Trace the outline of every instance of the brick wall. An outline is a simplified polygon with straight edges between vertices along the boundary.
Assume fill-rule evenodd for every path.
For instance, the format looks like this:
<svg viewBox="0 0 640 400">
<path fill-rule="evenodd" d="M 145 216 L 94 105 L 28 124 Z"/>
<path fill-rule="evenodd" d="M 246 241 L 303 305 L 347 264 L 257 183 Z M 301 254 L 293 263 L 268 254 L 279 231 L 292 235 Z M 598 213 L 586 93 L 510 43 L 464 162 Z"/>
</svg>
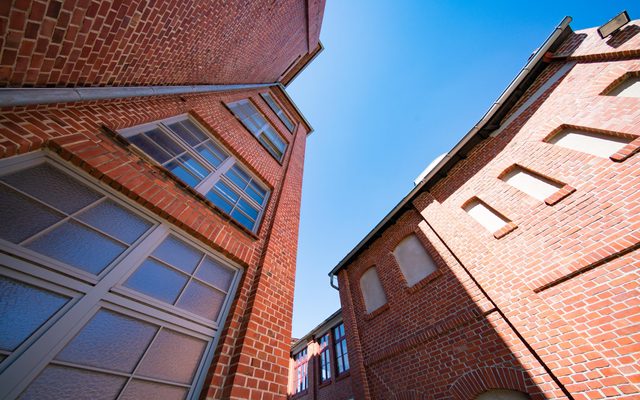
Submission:
<svg viewBox="0 0 640 400">
<path fill-rule="evenodd" d="M 577 63 L 497 136 L 484 139 L 436 185 L 413 199 L 412 209 L 406 211 L 339 274 L 343 311 L 352 347 L 354 387 L 361 398 L 471 398 L 490 388 L 505 388 L 527 392 L 534 398 L 571 398 L 637 397 L 640 392 L 640 328 L 639 285 L 640 199 L 636 191 L 640 184 L 640 160 L 636 153 L 640 135 L 640 99 L 603 95 L 622 77 L 640 70 L 640 28 L 635 21 L 617 38 L 600 40 L 593 29 L 575 32 L 556 53 L 554 59 L 515 107 L 519 106 L 566 63 Z M 550 135 L 565 125 L 637 139 L 625 148 L 624 156 L 605 159 L 544 142 Z M 515 163 L 576 188 L 551 206 L 535 199 L 497 178 Z M 439 270 L 412 288 L 408 288 L 392 253 L 397 242 L 414 232 L 437 263 Z M 498 239 L 465 213 L 462 206 L 475 196 L 514 222 L 516 228 Z M 358 283 L 362 272 L 375 265 L 388 299 L 387 305 L 367 316 Z"/>
<path fill-rule="evenodd" d="M 111 85 L 122 86 L 145 85 L 268 83 L 277 81 L 294 60 L 316 49 L 324 7 L 324 0 L 312 2 L 310 7 L 302 0 L 290 0 L 274 2 L 250 1 L 204 2 L 193 0 L 105 1 L 88 0 L 2 1 L 0 7 L 0 86 L 80 86 Z"/>
</svg>

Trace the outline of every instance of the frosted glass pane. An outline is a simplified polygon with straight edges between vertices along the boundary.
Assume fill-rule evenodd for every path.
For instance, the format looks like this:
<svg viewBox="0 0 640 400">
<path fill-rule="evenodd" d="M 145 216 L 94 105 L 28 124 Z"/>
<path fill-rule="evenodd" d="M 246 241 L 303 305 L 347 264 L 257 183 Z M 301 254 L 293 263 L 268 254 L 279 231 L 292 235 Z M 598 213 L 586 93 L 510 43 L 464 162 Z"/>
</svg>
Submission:
<svg viewBox="0 0 640 400">
<path fill-rule="evenodd" d="M 98 233 L 75 222 L 67 222 L 26 245 L 28 248 L 93 274 L 98 274 L 118 256 L 125 250 L 124 246 Z"/>
<path fill-rule="evenodd" d="M 226 292 L 228 292 L 235 273 L 233 270 L 221 264 L 210 257 L 206 257 L 196 274 L 197 277 L 205 281 Z"/>
<path fill-rule="evenodd" d="M 480 202 L 475 201 L 464 207 L 465 211 L 479 223 L 486 228 L 489 232 L 493 233 L 497 231 L 509 222 Z"/>
<path fill-rule="evenodd" d="M 51 365 L 46 368 L 27 388 L 18 399 L 57 400 L 110 400 L 115 399 L 126 381 L 127 378 L 101 373 Z"/>
<path fill-rule="evenodd" d="M 66 297 L 20 282 L 4 277 L 0 277 L 0 348 L 11 351 L 16 348 L 64 305 L 68 301 Z"/>
<path fill-rule="evenodd" d="M 614 96 L 627 97 L 633 97 L 640 98 L 640 77 L 635 77 L 626 80 L 608 94 Z"/>
<path fill-rule="evenodd" d="M 418 238 L 414 235 L 411 235 L 406 238 L 395 248 L 393 253 L 406 280 L 409 287 L 411 287 L 432 273 L 437 269 L 436 264 L 427 252 Z"/>
<path fill-rule="evenodd" d="M 174 303 L 177 297 L 187 280 L 186 276 L 153 260 L 147 259 L 132 276 L 125 282 L 125 286 L 143 293 L 170 304 Z"/>
<path fill-rule="evenodd" d="M 177 267 L 190 274 L 194 271 L 197 264 L 203 254 L 201 252 L 190 246 L 173 236 L 168 236 L 155 250 L 152 255 L 167 263 Z"/>
<path fill-rule="evenodd" d="M 62 219 L 62 215 L 56 213 L 47 207 L 32 200 L 4 186 L 0 186 L 0 228 L 0 237 L 8 241 L 15 243 L 19 243 Z"/>
<path fill-rule="evenodd" d="M 370 268 L 360 277 L 360 286 L 365 304 L 366 311 L 370 313 L 387 303 L 386 296 L 376 270 L 375 268 Z"/>
<path fill-rule="evenodd" d="M 219 291 L 202 284 L 194 280 L 192 280 L 187 286 L 184 292 L 176 305 L 179 307 L 213 321 L 217 320 L 221 308 L 225 298 L 225 294 Z"/>
<path fill-rule="evenodd" d="M 191 384 L 201 357 L 206 345 L 206 342 L 167 329 L 163 329 L 156 338 L 136 373 L 137 375 L 157 378 L 180 383 Z"/>
<path fill-rule="evenodd" d="M 25 192 L 67 213 L 71 213 L 94 202 L 103 196 L 94 191 L 67 175 L 55 168 L 45 163 L 37 166 L 16 172 L 5 176 L 0 179 Z"/>
<path fill-rule="evenodd" d="M 136 380 L 132 380 L 129 384 L 120 398 L 122 400 L 136 400 L 143 399 L 166 400 L 179 400 L 184 399 L 187 393 L 187 389 L 185 388 L 150 382 Z"/>
<path fill-rule="evenodd" d="M 554 136 L 550 141 L 552 144 L 604 158 L 607 158 L 614 154 L 628 144 L 633 139 L 612 136 L 598 133 L 577 131 L 575 130 L 567 129 Z"/>
<path fill-rule="evenodd" d="M 152 226 L 152 224 L 121 206 L 110 200 L 106 200 L 84 212 L 77 218 L 125 242 L 131 244 Z"/>
<path fill-rule="evenodd" d="M 523 192 L 541 201 L 543 201 L 561 188 L 561 186 L 556 183 L 536 174 L 533 174 L 527 171 L 517 168 L 504 177 L 504 181 Z"/>
<path fill-rule="evenodd" d="M 56 356 L 57 360 L 66 361 L 84 365 L 91 366 L 123 372 L 132 372 L 157 330 L 156 326 L 113 312 L 105 310 L 100 310 L 85 326 L 71 342 Z"/>
</svg>

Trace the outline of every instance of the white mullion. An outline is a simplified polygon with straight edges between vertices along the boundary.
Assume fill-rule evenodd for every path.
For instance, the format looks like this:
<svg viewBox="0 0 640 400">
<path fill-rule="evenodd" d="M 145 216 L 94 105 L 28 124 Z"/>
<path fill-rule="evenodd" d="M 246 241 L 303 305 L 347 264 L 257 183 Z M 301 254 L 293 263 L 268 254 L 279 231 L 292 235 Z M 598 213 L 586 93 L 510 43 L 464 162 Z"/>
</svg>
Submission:
<svg viewBox="0 0 640 400">
<path fill-rule="evenodd" d="M 224 160 L 220 166 L 211 174 L 200 182 L 196 189 L 200 194 L 206 195 L 220 179 L 222 175 L 230 169 L 235 163 L 235 157 L 230 156 Z"/>
<path fill-rule="evenodd" d="M 181 290 L 173 304 L 173 305 L 177 307 L 177 305 L 189 284 L 193 279 L 195 274 L 200 266 L 203 262 L 206 257 L 206 254 L 203 254 L 192 274 L 190 274 L 188 279 L 186 283 L 182 289 Z"/>
</svg>

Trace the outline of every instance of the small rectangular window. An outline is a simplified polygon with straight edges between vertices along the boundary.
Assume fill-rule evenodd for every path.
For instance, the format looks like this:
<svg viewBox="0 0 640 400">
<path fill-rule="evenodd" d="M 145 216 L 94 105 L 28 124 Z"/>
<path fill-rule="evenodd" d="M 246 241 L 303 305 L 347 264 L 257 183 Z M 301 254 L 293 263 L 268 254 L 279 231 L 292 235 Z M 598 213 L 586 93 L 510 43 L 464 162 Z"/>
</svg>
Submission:
<svg viewBox="0 0 640 400">
<path fill-rule="evenodd" d="M 272 110 L 280 119 L 290 132 L 293 132 L 294 128 L 295 127 L 293 123 L 283 110 L 269 93 L 262 93 L 261 96 L 269 106 Z"/>
<path fill-rule="evenodd" d="M 249 100 L 241 100 L 227 105 L 232 112 L 241 122 L 261 143 L 271 155 L 275 157 L 278 161 L 282 161 L 287 145 L 284 140 L 255 107 Z"/>
<path fill-rule="evenodd" d="M 349 364 L 345 330 L 344 327 L 344 323 L 341 324 L 333 328 L 334 344 L 337 369 L 337 375 L 340 375 L 348 371 L 350 367 Z"/>
<path fill-rule="evenodd" d="M 331 370 L 330 351 L 329 342 L 330 338 L 330 334 L 328 333 L 321 337 L 319 341 L 320 351 L 320 360 L 319 358 L 320 366 L 320 382 L 325 382 L 331 379 Z"/>
<path fill-rule="evenodd" d="M 466 205 L 464 209 L 467 213 L 490 232 L 493 233 L 502 228 L 510 222 L 508 220 L 478 200 L 473 200 Z"/>
<path fill-rule="evenodd" d="M 295 384 L 294 393 L 300 393 L 308 389 L 308 363 L 307 350 L 306 348 L 295 355 L 294 356 L 295 378 Z"/>
<path fill-rule="evenodd" d="M 563 185 L 559 184 L 540 175 L 516 166 L 502 178 L 502 180 L 519 190 L 541 201 L 543 201 L 561 189 Z"/>
<path fill-rule="evenodd" d="M 561 131 L 552 137 L 548 142 L 562 147 L 578 151 L 600 157 L 608 158 L 616 153 L 632 141 L 632 139 L 600 133 L 580 131 L 573 128 L 569 128 Z"/>
<path fill-rule="evenodd" d="M 220 209 L 229 215 L 237 222 L 252 232 L 256 232 L 269 193 L 265 186 L 250 174 L 243 165 L 218 143 L 213 140 L 205 130 L 185 115 L 123 130 L 121 134 L 181 180 L 203 195 Z"/>
</svg>

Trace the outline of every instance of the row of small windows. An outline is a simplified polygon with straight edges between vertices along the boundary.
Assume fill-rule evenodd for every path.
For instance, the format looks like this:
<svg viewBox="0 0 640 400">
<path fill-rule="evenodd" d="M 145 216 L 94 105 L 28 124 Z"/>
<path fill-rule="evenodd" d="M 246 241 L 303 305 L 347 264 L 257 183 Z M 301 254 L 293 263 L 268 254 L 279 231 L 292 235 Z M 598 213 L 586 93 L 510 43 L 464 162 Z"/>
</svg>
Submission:
<svg viewBox="0 0 640 400">
<path fill-rule="evenodd" d="M 318 372 L 318 379 L 321 384 L 331 380 L 332 374 L 331 342 L 333 342 L 333 347 L 335 366 L 335 372 L 336 376 L 340 376 L 348 372 L 350 368 L 348 354 L 344 324 L 340 323 L 325 334 L 318 340 L 319 349 Z M 304 391 L 308 388 L 308 364 L 309 360 L 307 347 L 293 356 L 294 360 L 294 394 L 300 393 Z"/>
</svg>

